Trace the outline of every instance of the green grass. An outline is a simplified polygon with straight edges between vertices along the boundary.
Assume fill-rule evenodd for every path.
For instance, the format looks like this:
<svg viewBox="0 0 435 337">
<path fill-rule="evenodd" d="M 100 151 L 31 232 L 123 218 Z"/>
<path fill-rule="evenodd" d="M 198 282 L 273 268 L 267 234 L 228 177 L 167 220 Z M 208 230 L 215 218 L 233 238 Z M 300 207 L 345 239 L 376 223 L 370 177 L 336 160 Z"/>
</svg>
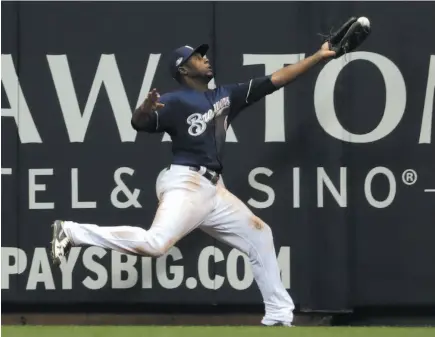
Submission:
<svg viewBox="0 0 435 337">
<path fill-rule="evenodd" d="M 353 327 L 296 327 L 292 328 L 278 327 L 185 327 L 173 326 L 169 327 L 157 326 L 41 326 L 2 326 L 1 333 L 2 337 L 179 337 L 277 337 L 285 336 L 298 337 L 435 337 L 435 328 L 403 328 L 381 327 L 369 327 L 365 328 Z"/>
</svg>

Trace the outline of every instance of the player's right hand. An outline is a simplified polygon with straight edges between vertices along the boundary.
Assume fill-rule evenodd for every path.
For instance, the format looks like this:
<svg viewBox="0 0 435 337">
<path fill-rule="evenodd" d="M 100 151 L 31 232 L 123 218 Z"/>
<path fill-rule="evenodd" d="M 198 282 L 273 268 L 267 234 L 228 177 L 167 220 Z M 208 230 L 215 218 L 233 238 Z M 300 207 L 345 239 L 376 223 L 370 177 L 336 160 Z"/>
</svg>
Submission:
<svg viewBox="0 0 435 337">
<path fill-rule="evenodd" d="M 165 105 L 163 103 L 159 103 L 158 101 L 160 97 L 160 96 L 156 89 L 154 88 L 153 90 L 148 93 L 147 97 L 143 103 L 142 106 L 142 110 L 149 112 L 157 110 L 162 108 Z"/>
</svg>

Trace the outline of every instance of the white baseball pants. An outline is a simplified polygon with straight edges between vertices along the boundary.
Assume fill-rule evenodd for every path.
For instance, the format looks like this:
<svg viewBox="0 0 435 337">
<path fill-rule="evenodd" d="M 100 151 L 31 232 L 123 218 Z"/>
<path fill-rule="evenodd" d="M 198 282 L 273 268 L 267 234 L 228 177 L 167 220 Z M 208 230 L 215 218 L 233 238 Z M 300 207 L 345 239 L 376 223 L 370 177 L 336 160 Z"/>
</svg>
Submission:
<svg viewBox="0 0 435 337">
<path fill-rule="evenodd" d="M 140 227 L 124 226 L 113 226 L 103 227 L 92 224 L 81 224 L 69 221 L 64 222 L 64 229 L 74 246 L 96 246 L 121 252 L 139 254 L 145 256 L 159 257 L 164 254 L 179 240 L 195 229 L 199 228 L 216 239 L 244 253 L 248 256 L 253 274 L 262 295 L 265 306 L 265 315 L 262 320 L 263 324 L 270 325 L 280 321 L 289 324 L 293 321 L 294 303 L 282 283 L 271 230 L 269 226 L 253 214 L 246 205 L 226 189 L 221 181 L 215 186 L 199 172 L 191 171 L 187 166 L 171 165 L 170 169 L 163 171 L 157 179 L 156 192 L 160 203 L 152 225 L 148 231 Z"/>
</svg>

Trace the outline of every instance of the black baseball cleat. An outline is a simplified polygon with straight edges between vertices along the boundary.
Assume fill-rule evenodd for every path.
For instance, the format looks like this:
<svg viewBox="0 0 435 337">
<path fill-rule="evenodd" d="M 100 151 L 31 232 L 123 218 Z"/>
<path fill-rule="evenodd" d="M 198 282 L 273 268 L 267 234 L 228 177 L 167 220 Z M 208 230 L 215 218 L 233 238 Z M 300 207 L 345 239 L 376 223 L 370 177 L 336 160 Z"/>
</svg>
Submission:
<svg viewBox="0 0 435 337">
<path fill-rule="evenodd" d="M 71 242 L 67 236 L 63 228 L 63 221 L 57 219 L 52 225 L 53 232 L 52 233 L 53 237 L 51 242 L 52 256 L 52 261 L 55 266 L 59 266 L 61 263 L 63 258 L 67 258 L 72 246 Z"/>
</svg>

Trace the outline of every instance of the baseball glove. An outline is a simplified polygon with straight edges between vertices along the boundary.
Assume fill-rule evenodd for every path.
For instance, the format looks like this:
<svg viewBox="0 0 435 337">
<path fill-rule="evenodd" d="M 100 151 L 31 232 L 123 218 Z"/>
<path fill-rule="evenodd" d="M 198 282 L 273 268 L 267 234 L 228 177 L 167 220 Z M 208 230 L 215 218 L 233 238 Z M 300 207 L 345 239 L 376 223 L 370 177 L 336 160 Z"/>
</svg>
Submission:
<svg viewBox="0 0 435 337">
<path fill-rule="evenodd" d="M 360 46 L 366 39 L 370 35 L 371 31 L 369 22 L 367 18 L 361 18 L 351 17 L 336 31 L 330 34 L 326 41 L 327 41 L 329 45 L 329 49 L 336 52 L 334 58 L 338 58 L 345 54 L 350 52 L 354 50 Z"/>
</svg>

